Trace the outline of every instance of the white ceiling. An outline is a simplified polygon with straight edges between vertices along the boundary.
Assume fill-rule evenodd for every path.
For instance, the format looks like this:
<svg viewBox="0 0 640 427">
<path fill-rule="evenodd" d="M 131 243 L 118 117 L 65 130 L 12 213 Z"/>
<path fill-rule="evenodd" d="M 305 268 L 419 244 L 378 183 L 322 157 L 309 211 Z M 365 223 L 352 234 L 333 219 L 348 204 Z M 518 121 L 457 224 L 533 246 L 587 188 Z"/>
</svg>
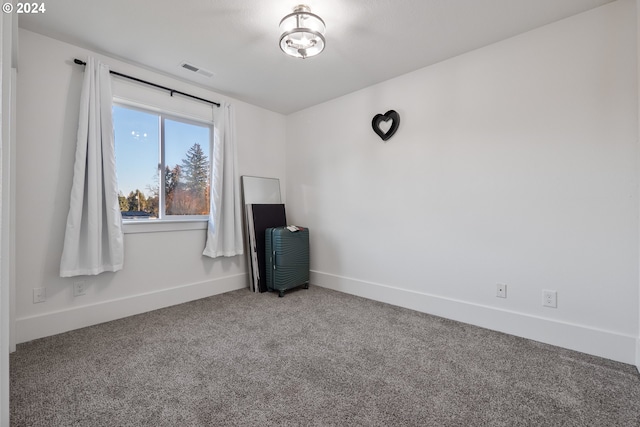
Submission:
<svg viewBox="0 0 640 427">
<path fill-rule="evenodd" d="M 159 71 L 267 109 L 287 114 L 357 90 L 613 1 L 609 0 L 306 0 L 312 11 L 323 18 L 327 26 L 325 51 L 319 56 L 303 60 L 288 57 L 280 51 L 278 25 L 281 18 L 292 11 L 299 0 L 55 0 L 46 3 L 46 13 L 19 16 L 20 27 Z M 185 61 L 214 72 L 216 76 L 209 78 L 181 69 L 180 64 Z"/>
</svg>

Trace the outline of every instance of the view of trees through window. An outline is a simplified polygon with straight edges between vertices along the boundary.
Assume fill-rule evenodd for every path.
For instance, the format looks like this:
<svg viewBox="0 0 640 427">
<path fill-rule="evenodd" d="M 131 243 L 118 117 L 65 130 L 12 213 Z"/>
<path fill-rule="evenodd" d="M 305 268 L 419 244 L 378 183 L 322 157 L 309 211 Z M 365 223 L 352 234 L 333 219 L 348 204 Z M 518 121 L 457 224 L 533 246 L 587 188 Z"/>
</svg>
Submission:
<svg viewBox="0 0 640 427">
<path fill-rule="evenodd" d="M 173 215 L 208 215 L 210 195 L 210 148 L 211 126 L 165 117 L 160 114 L 119 106 L 114 106 L 114 126 L 120 209 L 125 219 L 148 218 L 162 218 Z M 163 182 L 162 187 L 157 184 Z"/>
</svg>

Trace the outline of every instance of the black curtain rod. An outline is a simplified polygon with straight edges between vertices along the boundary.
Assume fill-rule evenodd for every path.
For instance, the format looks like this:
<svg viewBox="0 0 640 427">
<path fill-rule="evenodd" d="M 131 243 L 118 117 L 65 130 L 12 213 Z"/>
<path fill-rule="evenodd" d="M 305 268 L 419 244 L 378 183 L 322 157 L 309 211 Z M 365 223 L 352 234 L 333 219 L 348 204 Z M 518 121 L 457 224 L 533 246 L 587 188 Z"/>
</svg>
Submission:
<svg viewBox="0 0 640 427">
<path fill-rule="evenodd" d="M 147 81 L 134 77 L 111 70 L 110 69 L 110 74 L 116 75 L 125 78 L 141 83 L 149 85 L 164 90 L 169 91 L 172 97 L 174 93 L 204 102 L 220 107 L 220 103 L 219 103 L 202 98 L 192 95 L 173 89 L 163 86 Z M 86 65 L 86 62 L 78 59 L 74 59 L 74 63 L 80 65 Z"/>
</svg>

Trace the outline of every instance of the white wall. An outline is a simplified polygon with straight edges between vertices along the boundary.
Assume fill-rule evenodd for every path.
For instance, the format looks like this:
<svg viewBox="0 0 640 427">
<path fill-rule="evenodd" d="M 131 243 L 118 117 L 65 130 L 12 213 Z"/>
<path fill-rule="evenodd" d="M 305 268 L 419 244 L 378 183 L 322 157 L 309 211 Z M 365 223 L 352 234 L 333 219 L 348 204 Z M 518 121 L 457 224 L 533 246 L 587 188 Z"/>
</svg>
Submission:
<svg viewBox="0 0 640 427">
<path fill-rule="evenodd" d="M 17 173 L 16 315 L 17 341 L 21 342 L 92 324 L 247 286 L 246 262 L 243 257 L 212 259 L 202 256 L 206 231 L 200 230 L 134 234 L 125 234 L 125 268 L 121 271 L 87 278 L 90 284 L 86 295 L 74 298 L 72 294 L 73 278 L 59 278 L 59 266 L 71 187 L 80 90 L 83 76 L 83 67 L 72 64 L 74 58 L 85 59 L 90 51 L 21 29 L 19 33 L 20 51 L 18 81 L 18 144 L 15 162 Z M 235 105 L 236 115 L 239 174 L 278 177 L 284 184 L 285 117 L 120 61 L 93 54 L 104 60 L 115 70 L 214 100 L 229 100 Z M 47 302 L 32 304 L 32 289 L 46 286 Z"/>
<path fill-rule="evenodd" d="M 633 364 L 638 333 L 639 280 L 638 265 L 639 241 L 637 70 L 635 1 L 622 0 L 291 115 L 287 117 L 287 210 L 291 221 L 311 228 L 312 283 Z M 394 137 L 383 143 L 371 129 L 372 116 L 394 108 L 401 116 L 401 126 Z M 543 288 L 558 291 L 558 309 L 541 307 Z M 508 298 L 496 298 L 496 283 L 508 284 Z"/>
</svg>

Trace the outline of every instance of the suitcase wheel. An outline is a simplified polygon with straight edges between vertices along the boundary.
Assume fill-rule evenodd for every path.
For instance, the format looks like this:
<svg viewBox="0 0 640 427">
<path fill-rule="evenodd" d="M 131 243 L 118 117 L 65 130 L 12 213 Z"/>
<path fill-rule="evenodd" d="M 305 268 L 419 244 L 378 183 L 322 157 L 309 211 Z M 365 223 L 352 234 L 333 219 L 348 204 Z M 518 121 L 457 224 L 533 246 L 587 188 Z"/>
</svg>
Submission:
<svg viewBox="0 0 640 427">
<path fill-rule="evenodd" d="M 284 292 L 285 294 L 284 290 L 280 290 L 279 293 L 279 297 L 281 297 L 279 298 L 284 297 Z"/>
<path fill-rule="evenodd" d="M 305 283 L 303 287 L 305 288 L 303 289 L 309 289 L 309 283 Z"/>
</svg>

